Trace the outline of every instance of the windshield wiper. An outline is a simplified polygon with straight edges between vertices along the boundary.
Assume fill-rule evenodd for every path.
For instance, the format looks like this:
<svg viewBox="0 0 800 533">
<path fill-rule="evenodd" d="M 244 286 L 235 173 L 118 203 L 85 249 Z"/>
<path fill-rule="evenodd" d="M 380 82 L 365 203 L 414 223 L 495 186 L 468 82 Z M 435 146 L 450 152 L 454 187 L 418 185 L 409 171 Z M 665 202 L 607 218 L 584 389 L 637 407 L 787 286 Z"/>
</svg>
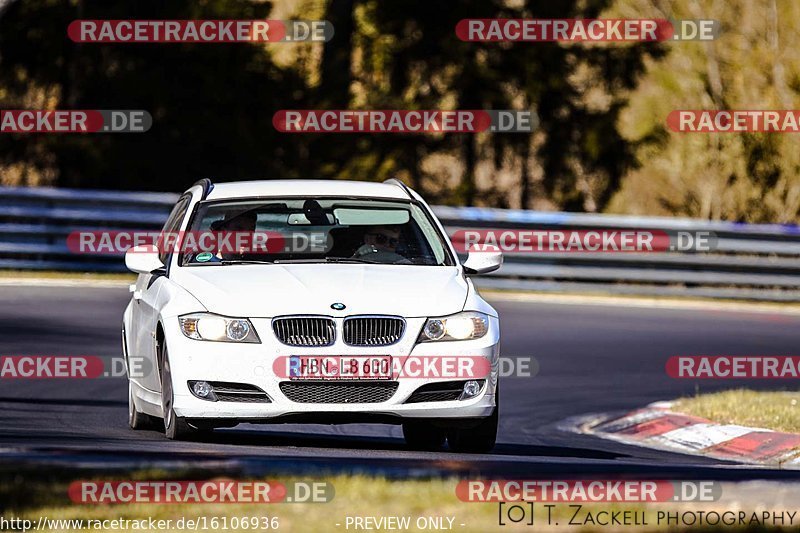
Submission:
<svg viewBox="0 0 800 533">
<path fill-rule="evenodd" d="M 332 257 L 327 257 L 326 260 L 327 262 L 336 263 L 350 263 L 371 264 L 377 264 L 373 261 L 370 261 L 358 258 Z"/>
<path fill-rule="evenodd" d="M 272 264 L 276 261 L 268 260 L 245 260 L 227 259 L 225 260 L 221 260 L 213 264 L 231 265 L 229 264 Z"/>
<path fill-rule="evenodd" d="M 332 257 L 323 257 L 325 258 L 292 259 L 278 259 L 273 262 L 277 264 L 298 263 L 345 263 L 368 264 L 377 264 L 374 262 L 356 258 Z"/>
</svg>

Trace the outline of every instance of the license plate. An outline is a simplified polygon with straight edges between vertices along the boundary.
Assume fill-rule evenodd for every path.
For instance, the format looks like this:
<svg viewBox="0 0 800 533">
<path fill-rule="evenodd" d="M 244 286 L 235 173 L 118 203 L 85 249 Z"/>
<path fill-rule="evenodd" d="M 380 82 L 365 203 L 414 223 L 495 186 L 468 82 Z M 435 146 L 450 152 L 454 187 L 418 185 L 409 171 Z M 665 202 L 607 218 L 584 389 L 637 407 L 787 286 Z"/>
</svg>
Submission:
<svg viewBox="0 0 800 533">
<path fill-rule="evenodd" d="M 391 356 L 291 356 L 289 362 L 289 377 L 293 380 L 392 380 L 392 365 Z"/>
</svg>

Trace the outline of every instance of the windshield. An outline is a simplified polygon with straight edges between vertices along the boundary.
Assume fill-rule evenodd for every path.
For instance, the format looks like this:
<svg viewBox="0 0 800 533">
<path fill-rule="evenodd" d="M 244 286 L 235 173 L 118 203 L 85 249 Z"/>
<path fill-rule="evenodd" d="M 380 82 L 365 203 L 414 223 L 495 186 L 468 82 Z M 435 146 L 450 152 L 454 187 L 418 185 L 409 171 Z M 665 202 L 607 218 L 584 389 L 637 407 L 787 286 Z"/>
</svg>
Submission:
<svg viewBox="0 0 800 533">
<path fill-rule="evenodd" d="M 355 263 L 440 266 L 454 264 L 441 235 L 423 209 L 413 202 L 338 198 L 295 198 L 252 199 L 200 203 L 188 228 L 191 236 L 213 234 L 216 238 L 206 240 L 211 246 L 203 249 L 184 250 L 179 259 L 181 266 L 199 266 L 258 263 Z"/>
</svg>

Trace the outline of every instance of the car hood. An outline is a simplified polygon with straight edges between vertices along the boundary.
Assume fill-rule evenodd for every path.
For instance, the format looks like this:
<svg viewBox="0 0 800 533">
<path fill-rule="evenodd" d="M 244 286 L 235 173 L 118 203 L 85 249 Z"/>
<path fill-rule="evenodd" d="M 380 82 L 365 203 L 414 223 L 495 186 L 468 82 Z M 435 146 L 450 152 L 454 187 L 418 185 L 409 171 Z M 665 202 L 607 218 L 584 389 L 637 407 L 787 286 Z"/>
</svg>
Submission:
<svg viewBox="0 0 800 533">
<path fill-rule="evenodd" d="M 385 314 L 415 317 L 448 315 L 462 310 L 469 290 L 468 285 L 456 267 L 441 267 L 398 265 L 312 264 L 272 264 L 268 265 L 235 265 L 200 267 L 185 267 L 173 270 L 172 279 L 192 294 L 211 312 L 229 316 L 256 317 L 271 317 L 290 314 L 318 314 L 334 316 L 344 316 L 356 314 Z M 332 303 L 342 303 L 347 307 L 337 312 L 331 308 Z"/>
</svg>

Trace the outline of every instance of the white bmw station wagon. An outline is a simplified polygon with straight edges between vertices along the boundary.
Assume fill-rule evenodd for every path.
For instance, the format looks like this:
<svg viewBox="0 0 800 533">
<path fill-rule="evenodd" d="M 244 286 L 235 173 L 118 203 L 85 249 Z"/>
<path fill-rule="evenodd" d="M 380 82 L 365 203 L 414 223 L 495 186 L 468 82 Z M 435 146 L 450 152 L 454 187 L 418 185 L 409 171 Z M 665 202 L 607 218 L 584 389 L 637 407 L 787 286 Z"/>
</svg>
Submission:
<svg viewBox="0 0 800 533">
<path fill-rule="evenodd" d="M 277 180 L 213 184 L 202 179 L 178 199 L 161 234 L 178 234 L 205 243 L 205 247 L 136 246 L 126 252 L 126 266 L 138 275 L 122 324 L 123 348 L 129 371 L 129 425 L 135 430 L 163 425 L 167 438 L 183 439 L 195 433 L 245 423 L 401 423 L 407 444 L 414 449 L 440 450 L 446 443 L 453 452 L 488 452 L 495 444 L 498 422 L 499 321 L 497 311 L 479 296 L 469 277 L 499 269 L 503 259 L 498 250 L 471 250 L 462 265 L 445 231 L 423 199 L 397 179 L 381 183 L 308 180 Z M 153 370 L 135 373 L 134 366 Z"/>
</svg>

